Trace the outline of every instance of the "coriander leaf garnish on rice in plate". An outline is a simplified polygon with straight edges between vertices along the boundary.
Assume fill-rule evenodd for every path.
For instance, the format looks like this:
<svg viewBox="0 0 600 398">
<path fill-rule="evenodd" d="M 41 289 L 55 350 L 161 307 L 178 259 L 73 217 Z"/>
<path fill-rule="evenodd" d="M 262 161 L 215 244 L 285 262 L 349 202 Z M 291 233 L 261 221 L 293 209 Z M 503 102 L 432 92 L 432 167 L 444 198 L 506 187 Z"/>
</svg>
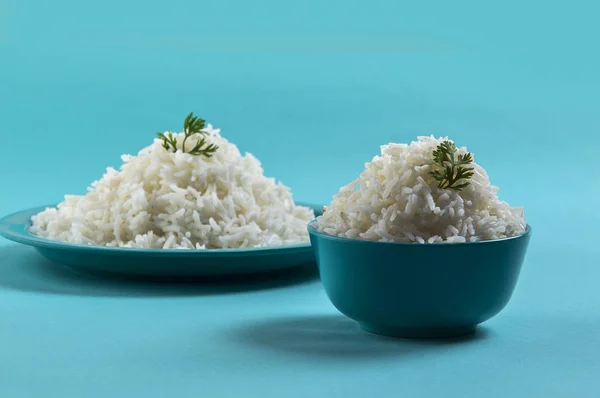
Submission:
<svg viewBox="0 0 600 398">
<path fill-rule="evenodd" d="M 236 145 L 222 137 L 219 131 L 201 119 L 191 114 L 185 119 L 183 133 L 161 132 L 151 145 L 143 149 L 135 156 L 123 155 L 120 170 L 109 168 L 100 180 L 91 184 L 85 196 L 68 195 L 56 208 L 49 208 L 33 217 L 30 232 L 41 237 L 78 244 L 137 248 L 216 249 L 276 246 L 308 242 L 307 223 L 315 217 L 312 209 L 295 205 L 289 188 L 272 178 L 265 177 L 260 162 L 250 153 L 242 155 Z"/>
</svg>

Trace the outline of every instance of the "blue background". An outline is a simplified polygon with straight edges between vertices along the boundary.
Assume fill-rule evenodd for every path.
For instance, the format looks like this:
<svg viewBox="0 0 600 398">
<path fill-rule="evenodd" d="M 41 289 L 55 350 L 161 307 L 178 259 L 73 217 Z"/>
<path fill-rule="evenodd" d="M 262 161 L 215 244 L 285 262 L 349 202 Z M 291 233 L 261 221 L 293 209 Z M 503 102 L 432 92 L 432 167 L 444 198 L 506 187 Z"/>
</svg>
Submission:
<svg viewBox="0 0 600 398">
<path fill-rule="evenodd" d="M 159 285 L 98 279 L 73 273 L 45 262 L 31 249 L 0 241 L 0 395 L 7 397 L 56 396 L 304 397 L 555 396 L 599 397 L 600 295 L 600 252 L 596 236 L 600 220 L 598 172 L 600 77 L 598 7 L 591 1 L 550 2 L 509 0 L 495 3 L 476 1 L 256 1 L 58 1 L 0 0 L 0 214 L 59 201 L 64 193 L 80 193 L 110 165 L 119 166 L 121 153 L 133 153 L 150 142 L 156 131 L 179 127 L 184 116 L 192 110 L 221 129 L 226 137 L 262 160 L 266 172 L 293 188 L 296 200 L 327 203 L 338 187 L 354 178 L 385 142 L 407 142 L 422 134 L 448 135 L 474 152 L 505 200 L 524 207 L 535 233 L 516 293 L 506 310 L 483 326 L 474 339 L 440 344 L 389 340 L 366 335 L 334 311 L 314 275 L 302 271 L 273 279 L 212 285 Z"/>
</svg>

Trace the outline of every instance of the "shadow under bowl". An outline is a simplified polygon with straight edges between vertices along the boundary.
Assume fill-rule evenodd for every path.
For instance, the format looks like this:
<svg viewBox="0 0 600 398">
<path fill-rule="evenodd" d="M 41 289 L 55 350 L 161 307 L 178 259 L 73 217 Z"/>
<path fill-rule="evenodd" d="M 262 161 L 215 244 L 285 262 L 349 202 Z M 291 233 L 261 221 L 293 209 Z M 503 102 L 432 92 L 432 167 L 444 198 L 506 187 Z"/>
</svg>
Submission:
<svg viewBox="0 0 600 398">
<path fill-rule="evenodd" d="M 315 252 L 322 282 L 329 299 L 340 312 L 359 323 L 363 330 L 387 336 L 409 338 L 439 338 L 457 336 L 473 332 L 478 325 L 499 313 L 509 301 L 515 288 L 526 253 L 531 234 L 530 225 L 522 235 L 498 240 L 463 243 L 431 244 L 375 242 L 335 237 L 319 232 L 313 226 L 314 222 L 308 226 L 312 247 Z"/>
</svg>

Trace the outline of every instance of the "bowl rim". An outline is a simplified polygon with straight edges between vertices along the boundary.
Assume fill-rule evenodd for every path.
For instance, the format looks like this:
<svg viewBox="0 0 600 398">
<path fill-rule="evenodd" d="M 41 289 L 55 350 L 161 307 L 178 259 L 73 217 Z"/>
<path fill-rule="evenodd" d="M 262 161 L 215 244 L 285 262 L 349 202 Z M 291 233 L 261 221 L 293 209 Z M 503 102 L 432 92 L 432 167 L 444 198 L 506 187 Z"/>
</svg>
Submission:
<svg viewBox="0 0 600 398">
<path fill-rule="evenodd" d="M 327 234 L 317 230 L 312 226 L 318 221 L 314 219 L 307 226 L 309 234 L 324 239 L 347 243 L 376 244 L 381 245 L 413 247 L 435 247 L 444 248 L 460 246 L 481 245 L 488 245 L 499 244 L 504 242 L 526 238 L 530 236 L 532 232 L 532 228 L 530 224 L 526 224 L 526 230 L 521 234 L 515 236 L 497 239 L 471 242 L 457 242 L 435 243 L 402 242 L 384 242 L 351 238 L 341 237 Z"/>
</svg>

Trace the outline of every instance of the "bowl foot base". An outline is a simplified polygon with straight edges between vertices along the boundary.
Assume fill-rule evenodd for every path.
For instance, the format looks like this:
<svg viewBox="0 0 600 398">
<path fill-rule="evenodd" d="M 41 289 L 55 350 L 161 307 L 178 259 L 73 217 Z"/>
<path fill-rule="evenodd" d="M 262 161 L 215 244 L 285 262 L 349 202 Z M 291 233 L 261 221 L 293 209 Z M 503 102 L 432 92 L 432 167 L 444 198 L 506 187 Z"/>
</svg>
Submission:
<svg viewBox="0 0 600 398">
<path fill-rule="evenodd" d="M 456 337 L 473 333 L 476 329 L 477 325 L 461 327 L 441 328 L 402 328 L 382 326 L 376 326 L 364 323 L 360 323 L 360 327 L 365 331 L 371 333 L 384 336 L 400 338 L 421 339 L 434 339 Z"/>
</svg>

